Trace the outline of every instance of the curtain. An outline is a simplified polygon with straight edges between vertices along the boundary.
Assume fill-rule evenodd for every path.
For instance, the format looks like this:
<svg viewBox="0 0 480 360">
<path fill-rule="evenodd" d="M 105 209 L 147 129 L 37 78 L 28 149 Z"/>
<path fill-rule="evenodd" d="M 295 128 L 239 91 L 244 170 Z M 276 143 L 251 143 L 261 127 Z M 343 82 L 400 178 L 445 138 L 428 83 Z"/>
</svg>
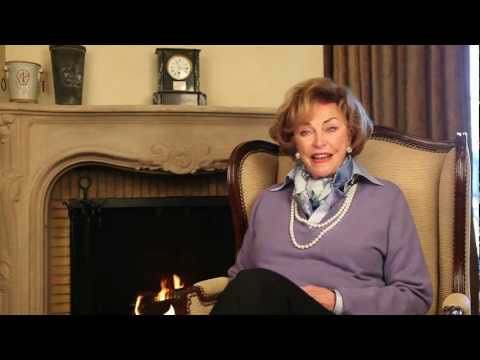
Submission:
<svg viewBox="0 0 480 360">
<path fill-rule="evenodd" d="M 325 47 L 325 75 L 340 84 L 347 85 L 362 102 L 376 125 L 388 126 L 407 134 L 437 140 L 454 140 L 457 131 L 469 131 L 469 57 L 467 45 L 335 45 Z"/>
</svg>

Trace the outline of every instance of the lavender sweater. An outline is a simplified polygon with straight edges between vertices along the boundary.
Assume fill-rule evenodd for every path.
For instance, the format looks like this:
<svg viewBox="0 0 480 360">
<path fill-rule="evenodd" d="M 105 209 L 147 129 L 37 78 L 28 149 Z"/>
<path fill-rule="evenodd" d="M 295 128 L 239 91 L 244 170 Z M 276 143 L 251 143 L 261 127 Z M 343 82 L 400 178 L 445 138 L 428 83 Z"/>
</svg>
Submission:
<svg viewBox="0 0 480 360">
<path fill-rule="evenodd" d="M 300 250 L 294 247 L 289 236 L 290 205 L 293 185 L 288 185 L 279 191 L 272 192 L 267 189 L 260 194 L 253 207 L 249 225 L 235 263 L 228 271 L 229 277 L 234 277 L 240 270 L 254 268 L 265 268 L 283 275 L 299 286 L 310 284 L 338 290 L 343 297 L 343 314 L 423 314 L 427 312 L 432 302 L 432 285 L 420 245 L 416 229 L 409 208 L 401 191 L 395 184 L 382 179 L 383 187 L 361 180 L 349 210 L 340 223 L 324 235 L 318 243 L 306 250 Z M 308 243 L 316 237 L 319 230 L 295 221 L 294 230 L 297 241 L 301 244 Z M 332 208 L 323 220 L 324 221 L 336 213 L 343 201 L 339 201 Z"/>
</svg>

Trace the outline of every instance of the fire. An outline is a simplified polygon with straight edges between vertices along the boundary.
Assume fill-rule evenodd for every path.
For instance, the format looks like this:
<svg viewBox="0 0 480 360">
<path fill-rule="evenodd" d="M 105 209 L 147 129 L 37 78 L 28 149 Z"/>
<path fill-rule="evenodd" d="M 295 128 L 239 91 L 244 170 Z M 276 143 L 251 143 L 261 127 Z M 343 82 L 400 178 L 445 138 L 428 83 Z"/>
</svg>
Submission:
<svg viewBox="0 0 480 360">
<path fill-rule="evenodd" d="M 171 275 L 173 276 L 162 277 L 160 283 L 160 290 L 156 296 L 153 299 L 154 302 L 160 302 L 168 299 L 172 299 L 174 295 L 174 290 L 183 288 L 184 286 L 183 282 L 179 276 L 175 274 Z M 141 315 L 140 306 L 142 302 L 143 296 L 139 295 L 136 300 L 134 311 L 135 315 Z M 163 315 L 175 315 L 174 307 L 171 304 L 169 308 Z"/>
<path fill-rule="evenodd" d="M 134 310 L 135 315 L 141 315 L 141 314 L 139 310 L 141 301 L 143 297 L 142 295 L 138 296 L 137 297 Z"/>
<path fill-rule="evenodd" d="M 175 315 L 175 311 L 172 305 L 171 304 L 167 312 L 163 314 L 166 315 Z"/>
<path fill-rule="evenodd" d="M 181 279 L 178 275 L 174 274 L 173 273 L 173 277 L 174 289 L 179 289 L 184 287 L 183 281 Z"/>
<path fill-rule="evenodd" d="M 161 289 L 160 291 L 154 299 L 156 301 L 163 301 L 167 299 L 171 299 L 173 296 L 173 290 L 183 288 L 183 283 L 179 276 L 175 274 L 174 273 L 172 277 L 170 277 L 162 278 L 160 284 Z"/>
</svg>

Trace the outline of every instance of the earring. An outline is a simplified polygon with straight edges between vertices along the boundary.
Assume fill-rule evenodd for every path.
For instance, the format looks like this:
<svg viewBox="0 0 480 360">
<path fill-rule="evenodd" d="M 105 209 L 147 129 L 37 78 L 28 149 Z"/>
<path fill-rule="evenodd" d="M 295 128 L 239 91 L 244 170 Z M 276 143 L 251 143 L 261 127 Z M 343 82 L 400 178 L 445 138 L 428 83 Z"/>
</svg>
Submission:
<svg viewBox="0 0 480 360">
<path fill-rule="evenodd" d="M 298 152 L 296 152 L 295 155 L 294 155 L 297 160 L 300 160 L 300 153 Z"/>
<path fill-rule="evenodd" d="M 346 150 L 347 152 L 347 154 L 351 154 L 352 153 L 352 149 L 349 145 Z"/>
</svg>

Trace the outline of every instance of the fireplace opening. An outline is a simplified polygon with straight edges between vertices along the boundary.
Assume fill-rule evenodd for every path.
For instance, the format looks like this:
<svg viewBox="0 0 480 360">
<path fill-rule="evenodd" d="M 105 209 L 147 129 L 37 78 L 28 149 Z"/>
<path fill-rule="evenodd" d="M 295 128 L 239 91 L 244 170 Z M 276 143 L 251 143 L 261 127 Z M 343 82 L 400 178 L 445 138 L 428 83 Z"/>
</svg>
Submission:
<svg viewBox="0 0 480 360">
<path fill-rule="evenodd" d="M 132 314 L 137 296 L 142 293 L 159 291 L 162 279 L 177 274 L 186 288 L 198 281 L 218 276 L 225 276 L 228 269 L 234 262 L 235 254 L 232 223 L 227 198 L 222 196 L 176 196 L 172 197 L 156 198 L 73 200 L 68 201 L 70 222 L 71 314 Z"/>
</svg>

